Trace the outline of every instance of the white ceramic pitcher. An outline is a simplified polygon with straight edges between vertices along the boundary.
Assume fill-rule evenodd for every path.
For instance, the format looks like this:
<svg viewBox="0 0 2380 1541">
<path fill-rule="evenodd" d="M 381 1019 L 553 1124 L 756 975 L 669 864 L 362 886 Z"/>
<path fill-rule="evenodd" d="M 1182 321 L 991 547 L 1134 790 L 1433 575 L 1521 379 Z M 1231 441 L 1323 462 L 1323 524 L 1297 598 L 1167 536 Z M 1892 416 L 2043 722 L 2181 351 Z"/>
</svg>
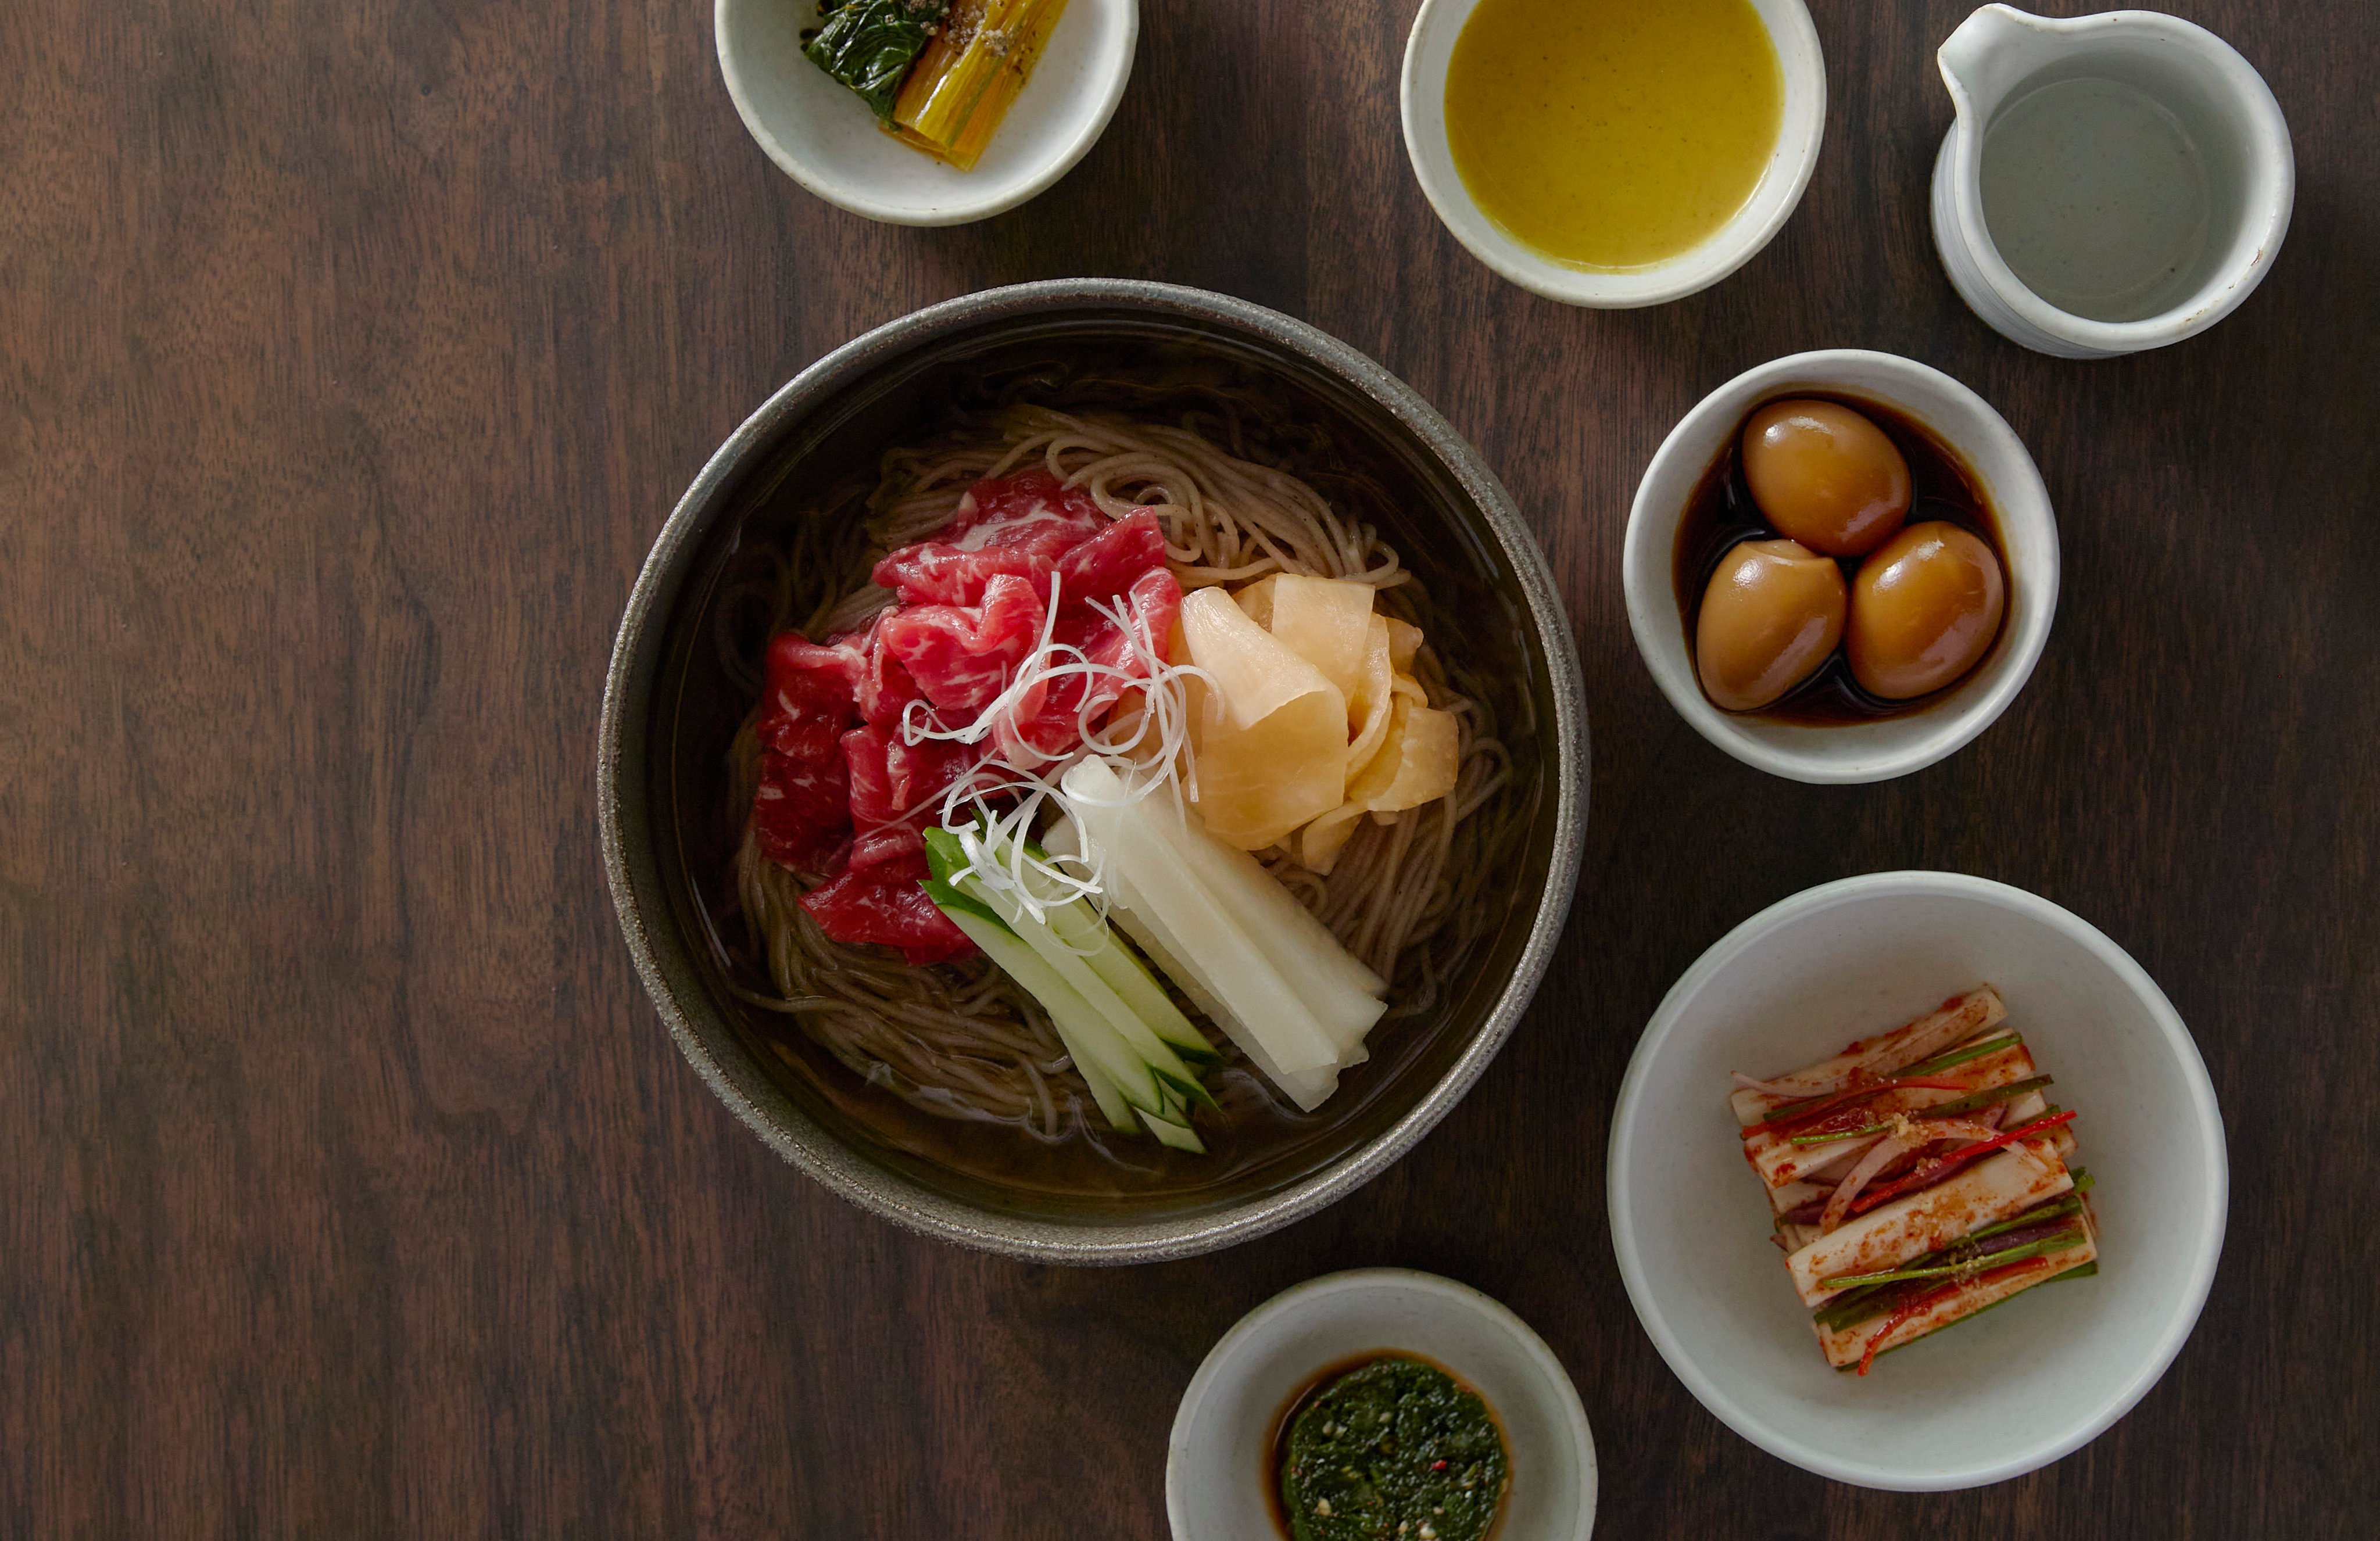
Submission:
<svg viewBox="0 0 2380 1541">
<path fill-rule="evenodd" d="M 2067 358 L 2107 358 L 2175 343 L 2210 327 L 2240 303 L 2268 271 L 2286 234 L 2294 198 L 2294 165 L 2289 129 L 2270 90 L 2251 65 L 2214 33 L 2174 17 L 2139 9 L 2051 20 L 1994 3 L 1973 12 L 1939 48 L 1938 64 L 1957 115 L 1937 157 L 1931 193 L 1937 249 L 1960 297 L 1987 325 L 2029 348 Z"/>
</svg>

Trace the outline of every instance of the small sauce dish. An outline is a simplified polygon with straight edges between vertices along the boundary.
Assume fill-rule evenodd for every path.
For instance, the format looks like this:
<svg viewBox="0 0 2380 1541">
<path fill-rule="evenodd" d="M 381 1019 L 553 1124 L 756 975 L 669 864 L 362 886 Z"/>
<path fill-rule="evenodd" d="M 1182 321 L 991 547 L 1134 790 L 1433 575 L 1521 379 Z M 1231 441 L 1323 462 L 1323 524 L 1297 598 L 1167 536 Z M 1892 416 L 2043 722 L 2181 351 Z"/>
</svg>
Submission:
<svg viewBox="0 0 2380 1541">
<path fill-rule="evenodd" d="M 2034 461 L 2005 420 L 1975 393 L 1946 374 L 1906 358 L 1862 350 L 1829 350 L 1789 356 L 1756 367 L 1715 390 L 1682 419 L 1657 451 L 1637 488 L 1624 539 L 1622 579 L 1630 623 L 1640 653 L 1670 704 L 1707 740 L 1748 765 L 1791 780 L 1816 783 L 1866 783 L 1907 774 L 1949 757 L 1987 728 L 2023 687 L 2046 646 L 2057 601 L 2060 566 L 2055 516 Z M 1677 587 L 1677 545 L 1687 505 L 1755 408 L 1767 402 L 1805 394 L 1878 403 L 1926 431 L 1961 461 L 1992 512 L 2006 575 L 2006 608 L 1995 644 L 1971 673 L 1911 711 L 1864 721 L 1810 723 L 1722 710 L 1710 701 L 1698 679 Z"/>
<path fill-rule="evenodd" d="M 715 42 L 722 73 L 739 116 L 756 142 L 783 171 L 825 201 L 874 221 L 908 225 L 951 225 L 982 220 L 1013 208 L 1045 191 L 1075 164 L 1099 138 L 1116 109 L 1132 70 L 1138 32 L 1138 0 L 1071 0 L 1026 85 L 973 171 L 961 172 L 884 134 L 864 103 L 802 54 L 801 32 L 817 25 L 816 6 L 802 0 L 715 0 Z"/>
<path fill-rule="evenodd" d="M 1440 220 L 1472 254 L 1508 280 L 1548 298 L 1581 307 L 1621 309 L 1658 305 L 1698 292 L 1732 273 L 1766 246 L 1796 208 L 1816 163 L 1826 114 L 1826 70 L 1816 31 L 1803 0 L 1750 0 L 1773 48 L 1783 81 L 1781 116 L 1776 141 L 1751 193 L 1724 224 L 1692 247 L 1664 259 L 1633 267 L 1589 267 L 1565 261 L 1518 238 L 1482 209 L 1459 171 L 1450 141 L 1447 107 L 1448 81 L 1458 39 L 1484 0 L 1424 0 L 1409 35 L 1401 80 L 1401 108 L 1405 143 L 1416 178 Z"/>
<path fill-rule="evenodd" d="M 1588 1541 L 1598 1486 L 1593 1438 L 1578 1393 L 1551 1349 L 1506 1307 L 1473 1289 L 1439 1277 L 1404 1269 L 1373 1268 L 1327 1275 L 1293 1287 L 1245 1316 L 1209 1352 L 1184 1393 L 1169 1441 L 1166 1483 L 1168 1514 L 1173 1541 L 1281 1541 L 1281 1533 L 1265 1488 L 1275 1426 L 1290 1402 L 1318 1374 L 1337 1364 L 1378 1353 L 1409 1353 L 1433 1362 L 1482 1396 L 1498 1420 L 1510 1458 L 1511 1487 L 1494 1534 L 1498 1541 Z"/>
</svg>

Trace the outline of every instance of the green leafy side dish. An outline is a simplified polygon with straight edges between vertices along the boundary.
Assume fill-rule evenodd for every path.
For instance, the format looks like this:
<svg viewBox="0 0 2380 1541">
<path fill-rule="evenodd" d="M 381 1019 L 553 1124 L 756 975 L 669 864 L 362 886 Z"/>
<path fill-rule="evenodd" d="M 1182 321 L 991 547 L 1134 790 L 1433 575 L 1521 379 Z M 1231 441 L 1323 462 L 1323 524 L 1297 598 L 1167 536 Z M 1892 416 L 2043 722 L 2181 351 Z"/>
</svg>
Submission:
<svg viewBox="0 0 2380 1541">
<path fill-rule="evenodd" d="M 948 7 L 949 0 L 822 0 L 820 27 L 804 34 L 803 51 L 820 69 L 864 99 L 880 120 L 892 121 L 897 94 L 909 69 L 927 47 Z"/>
<path fill-rule="evenodd" d="M 1281 1469 L 1281 1503 L 1296 1541 L 1480 1541 L 1494 1524 L 1510 1473 L 1500 1432 L 1485 1401 L 1433 1365 L 1412 1358 L 1382 1357 L 1345 1374 L 1325 1389 L 1293 1419 Z"/>
</svg>

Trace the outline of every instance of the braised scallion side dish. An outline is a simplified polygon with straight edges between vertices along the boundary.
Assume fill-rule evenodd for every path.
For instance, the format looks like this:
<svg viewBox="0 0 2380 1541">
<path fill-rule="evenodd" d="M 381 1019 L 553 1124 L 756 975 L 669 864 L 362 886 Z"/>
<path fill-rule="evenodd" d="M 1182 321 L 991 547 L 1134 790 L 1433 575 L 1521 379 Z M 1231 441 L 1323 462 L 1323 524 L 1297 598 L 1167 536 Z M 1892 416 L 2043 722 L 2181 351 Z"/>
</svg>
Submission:
<svg viewBox="0 0 2380 1541">
<path fill-rule="evenodd" d="M 804 33 L 804 54 L 863 101 L 889 134 L 964 171 L 972 169 L 1024 86 L 1064 11 L 1065 0 L 823 0 L 818 27 Z"/>
<path fill-rule="evenodd" d="M 2074 1164 L 2073 1111 L 2061 1110 L 1996 989 L 1985 984 L 1896 1030 L 1849 1044 L 1839 1055 L 1790 1074 L 1759 1081 L 1738 1073 L 1732 1098 L 1747 1161 L 1767 1188 L 1788 1272 L 1830 1365 L 1867 1374 L 1876 1355 L 1937 1331 L 2046 1281 L 2096 1273 L 2097 1246 L 2088 1173 Z"/>
</svg>

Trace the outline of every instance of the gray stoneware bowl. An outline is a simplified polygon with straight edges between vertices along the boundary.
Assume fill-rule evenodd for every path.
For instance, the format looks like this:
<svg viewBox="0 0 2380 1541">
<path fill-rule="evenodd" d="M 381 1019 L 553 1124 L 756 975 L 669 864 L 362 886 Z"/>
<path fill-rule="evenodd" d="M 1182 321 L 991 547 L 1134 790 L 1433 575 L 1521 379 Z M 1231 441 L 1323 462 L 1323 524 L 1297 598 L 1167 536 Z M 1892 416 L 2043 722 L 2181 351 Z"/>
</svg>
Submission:
<svg viewBox="0 0 2380 1541">
<path fill-rule="evenodd" d="M 607 676 L 598 770 L 602 843 L 609 883 L 638 971 L 682 1052 L 731 1110 L 783 1157 L 851 1202 L 928 1235 L 1040 1262 L 1129 1264 L 1187 1256 L 1231 1245 L 1317 1211 L 1375 1176 L 1419 1140 L 1470 1087 L 1518 1022 L 1557 943 L 1577 873 L 1585 811 L 1588 735 L 1579 664 L 1552 576 L 1509 495 L 1472 447 L 1410 388 L 1345 345 L 1281 314 L 1220 295 L 1142 282 L 1082 279 L 1033 284 L 962 297 L 891 322 L 833 351 L 777 392 L 711 457 L 662 528 L 628 601 Z M 747 540 L 775 540 L 804 513 L 804 491 L 872 465 L 883 449 L 923 432 L 952 391 L 1012 370 L 1126 368 L 1146 358 L 1232 374 L 1328 432 L 1334 450 L 1380 492 L 1388 536 L 1463 627 L 1464 655 L 1498 698 L 1500 730 L 1527 788 L 1525 827 L 1487 892 L 1506 907 L 1428 1012 L 1376 1034 L 1373 1062 L 1350 1074 L 1318 1124 L 1210 1180 L 1154 1191 L 1066 1192 L 951 1157 L 952 1139 L 1018 1140 L 1010 1131 L 930 1119 L 861 1082 L 786 1025 L 744 1005 L 730 992 L 702 896 L 717 892 L 735 833 L 724 806 L 723 748 L 739 711 L 710 643 L 724 575 Z"/>
</svg>

